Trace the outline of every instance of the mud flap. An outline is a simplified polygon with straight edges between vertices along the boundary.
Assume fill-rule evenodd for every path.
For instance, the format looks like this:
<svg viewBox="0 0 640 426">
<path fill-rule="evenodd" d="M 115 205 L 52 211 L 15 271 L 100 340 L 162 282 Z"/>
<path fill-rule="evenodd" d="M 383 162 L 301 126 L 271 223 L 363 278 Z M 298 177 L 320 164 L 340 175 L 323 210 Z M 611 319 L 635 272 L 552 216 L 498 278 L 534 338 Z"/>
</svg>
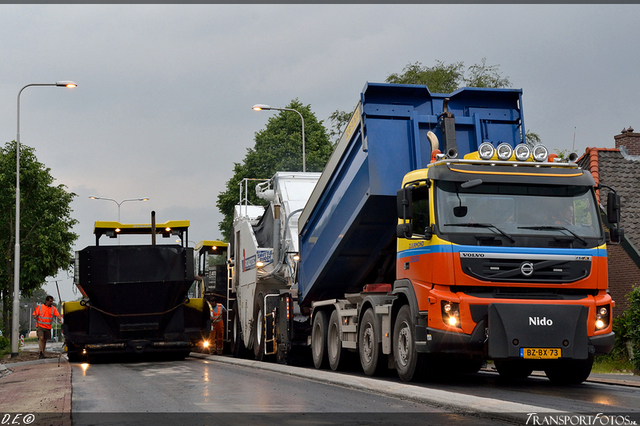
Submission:
<svg viewBox="0 0 640 426">
<path fill-rule="evenodd" d="M 587 359 L 589 342 L 586 328 L 588 313 L 588 308 L 580 305 L 502 304 L 490 304 L 488 311 L 488 357 L 492 359 L 517 358 L 522 358 L 522 349 L 557 348 L 561 350 L 561 358 L 568 359 Z"/>
</svg>

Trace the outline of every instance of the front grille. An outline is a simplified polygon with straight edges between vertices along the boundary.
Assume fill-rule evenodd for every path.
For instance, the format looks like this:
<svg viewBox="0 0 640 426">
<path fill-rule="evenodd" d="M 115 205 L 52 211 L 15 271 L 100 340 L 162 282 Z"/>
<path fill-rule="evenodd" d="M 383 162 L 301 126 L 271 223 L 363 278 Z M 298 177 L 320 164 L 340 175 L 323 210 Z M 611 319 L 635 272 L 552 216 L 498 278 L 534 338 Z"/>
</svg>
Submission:
<svg viewBox="0 0 640 426">
<path fill-rule="evenodd" d="M 507 258 L 476 257 L 478 258 L 460 258 L 463 272 L 483 281 L 502 282 L 530 282 L 553 283 L 570 283 L 587 277 L 590 272 L 591 262 L 582 260 L 550 259 L 538 259 L 534 260 Z"/>
</svg>

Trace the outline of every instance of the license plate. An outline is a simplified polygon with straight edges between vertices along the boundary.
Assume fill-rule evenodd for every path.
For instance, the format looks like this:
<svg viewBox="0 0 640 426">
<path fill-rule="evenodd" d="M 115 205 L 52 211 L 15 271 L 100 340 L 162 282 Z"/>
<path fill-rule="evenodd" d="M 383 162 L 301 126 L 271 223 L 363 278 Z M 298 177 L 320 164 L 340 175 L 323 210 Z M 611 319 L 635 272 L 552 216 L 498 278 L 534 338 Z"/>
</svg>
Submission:
<svg viewBox="0 0 640 426">
<path fill-rule="evenodd" d="M 521 358 L 530 359 L 557 359 L 561 357 L 561 348 L 520 348 L 520 354 Z"/>
</svg>

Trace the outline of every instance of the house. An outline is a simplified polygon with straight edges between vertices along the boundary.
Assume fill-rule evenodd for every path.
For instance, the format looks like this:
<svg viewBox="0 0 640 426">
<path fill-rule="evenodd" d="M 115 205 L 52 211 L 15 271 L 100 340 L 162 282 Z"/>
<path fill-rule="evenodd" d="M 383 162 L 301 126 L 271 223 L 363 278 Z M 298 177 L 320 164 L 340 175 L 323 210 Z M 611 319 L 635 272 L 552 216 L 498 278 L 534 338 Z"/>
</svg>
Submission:
<svg viewBox="0 0 640 426">
<path fill-rule="evenodd" d="M 605 185 L 614 189 L 621 197 L 621 221 L 620 226 L 624 231 L 624 240 L 620 245 L 608 244 L 608 272 L 610 293 L 616 304 L 614 310 L 614 317 L 618 316 L 628 309 L 629 305 L 626 296 L 632 289 L 640 284 L 640 133 L 635 133 L 633 128 L 622 129 L 621 134 L 614 136 L 615 148 L 587 148 L 585 153 L 576 161 L 580 167 L 591 172 L 597 185 L 604 186 L 596 192 L 600 204 L 606 212 L 607 194 L 609 190 Z"/>
</svg>

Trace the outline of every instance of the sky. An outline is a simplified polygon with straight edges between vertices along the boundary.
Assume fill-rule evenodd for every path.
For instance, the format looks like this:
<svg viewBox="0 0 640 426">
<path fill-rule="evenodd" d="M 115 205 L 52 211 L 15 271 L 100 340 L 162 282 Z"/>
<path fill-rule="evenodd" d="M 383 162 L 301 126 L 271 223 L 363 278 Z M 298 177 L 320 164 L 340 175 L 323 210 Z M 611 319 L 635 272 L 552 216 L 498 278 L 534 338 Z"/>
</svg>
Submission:
<svg viewBox="0 0 640 426">
<path fill-rule="evenodd" d="M 282 108 L 294 99 L 311 106 L 318 119 L 327 122 L 333 110 L 352 111 L 366 82 L 383 82 L 390 73 L 399 73 L 408 63 L 463 62 L 466 67 L 485 59 L 511 81 L 513 88 L 523 88 L 523 110 L 526 128 L 538 134 L 551 151 L 565 150 L 583 153 L 587 147 L 614 147 L 614 136 L 630 126 L 640 130 L 640 5 L 496 5 L 440 4 L 408 5 L 375 4 L 331 5 L 168 5 L 0 5 L 0 58 L 0 144 L 17 139 L 17 94 L 27 84 L 73 80 L 78 88 L 28 87 L 20 97 L 20 142 L 35 148 L 38 160 L 50 168 L 57 184 L 64 184 L 77 195 L 72 204 L 78 237 L 74 251 L 95 243 L 93 229 L 95 220 L 118 220 L 117 202 L 88 199 L 91 195 L 121 200 L 148 196 L 148 202 L 123 202 L 119 208 L 122 223 L 149 223 L 152 209 L 158 222 L 190 219 L 189 243 L 221 238 L 216 198 L 231 177 L 234 162 L 242 162 L 256 132 L 264 130 L 272 111 L 255 112 L 250 108 L 258 102 Z M 56 280 L 63 300 L 76 300 L 72 277 L 64 273 L 49 279 L 45 289 L 57 299 Z"/>
</svg>

